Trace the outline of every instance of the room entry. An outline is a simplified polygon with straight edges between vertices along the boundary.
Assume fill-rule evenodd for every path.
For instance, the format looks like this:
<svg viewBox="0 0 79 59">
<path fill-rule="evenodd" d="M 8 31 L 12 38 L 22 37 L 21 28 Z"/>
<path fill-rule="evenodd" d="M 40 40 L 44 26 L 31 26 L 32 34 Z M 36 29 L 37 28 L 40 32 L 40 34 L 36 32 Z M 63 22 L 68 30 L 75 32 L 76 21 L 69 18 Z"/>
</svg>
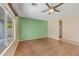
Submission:
<svg viewBox="0 0 79 59">
<path fill-rule="evenodd" d="M 61 41 L 62 37 L 62 20 L 59 20 L 59 38 Z"/>
</svg>

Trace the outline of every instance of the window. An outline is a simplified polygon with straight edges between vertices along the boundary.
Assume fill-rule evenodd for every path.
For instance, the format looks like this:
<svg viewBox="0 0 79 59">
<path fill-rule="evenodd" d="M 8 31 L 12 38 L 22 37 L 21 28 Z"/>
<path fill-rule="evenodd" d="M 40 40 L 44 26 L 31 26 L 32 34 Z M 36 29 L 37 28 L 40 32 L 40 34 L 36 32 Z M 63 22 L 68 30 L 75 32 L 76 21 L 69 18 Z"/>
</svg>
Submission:
<svg viewBox="0 0 79 59">
<path fill-rule="evenodd" d="M 9 45 L 13 40 L 13 35 L 14 37 L 13 30 L 13 21 L 11 16 L 9 15 L 7 15 L 7 44 Z"/>
<path fill-rule="evenodd" d="M 4 39 L 5 41 L 4 36 L 4 15 L 5 11 L 0 7 L 0 53 L 4 48 Z"/>
<path fill-rule="evenodd" d="M 14 40 L 14 24 L 15 26 L 14 22 L 14 18 L 9 14 L 11 13 L 8 13 L 6 9 L 4 10 L 1 5 L 0 8 L 0 55 L 4 50 L 4 48 L 5 50 L 7 46 L 8 47 Z"/>
</svg>

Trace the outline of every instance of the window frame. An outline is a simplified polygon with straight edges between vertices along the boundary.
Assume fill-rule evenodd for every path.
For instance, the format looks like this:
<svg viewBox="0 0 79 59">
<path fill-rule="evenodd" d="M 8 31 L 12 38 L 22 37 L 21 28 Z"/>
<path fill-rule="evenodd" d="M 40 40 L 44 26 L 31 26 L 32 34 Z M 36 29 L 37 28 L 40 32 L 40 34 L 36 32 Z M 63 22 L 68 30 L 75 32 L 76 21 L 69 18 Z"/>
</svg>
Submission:
<svg viewBox="0 0 79 59">
<path fill-rule="evenodd" d="M 16 39 L 16 31 L 15 27 L 16 27 L 15 19 L 11 14 L 3 5 L 3 4 L 4 3 L 0 4 L 0 7 L 5 11 L 4 14 L 4 35 L 5 33 L 4 38 L 5 41 L 4 42 L 5 48 L 4 49 L 0 54 L 1 55 L 3 55 L 9 48 L 15 41 Z M 8 41 L 7 34 L 8 36 L 7 29 L 7 18 L 8 14 L 12 19 L 12 23 L 13 31 L 12 35 L 13 33 L 13 39 L 12 41 L 8 46 L 7 42 L 8 44 L 7 39 Z"/>
</svg>

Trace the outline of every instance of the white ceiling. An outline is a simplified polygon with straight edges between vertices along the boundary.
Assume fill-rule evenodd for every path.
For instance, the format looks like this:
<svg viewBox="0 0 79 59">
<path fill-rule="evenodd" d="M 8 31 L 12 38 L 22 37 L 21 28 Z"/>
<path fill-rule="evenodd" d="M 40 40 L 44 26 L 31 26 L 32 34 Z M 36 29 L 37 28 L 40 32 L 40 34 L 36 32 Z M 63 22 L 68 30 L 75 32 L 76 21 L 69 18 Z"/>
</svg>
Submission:
<svg viewBox="0 0 79 59">
<path fill-rule="evenodd" d="M 48 16 L 48 12 L 41 13 L 43 12 L 40 11 L 46 10 L 48 7 L 43 3 L 38 3 L 37 6 L 32 6 L 32 4 L 30 3 L 13 3 L 13 5 L 16 9 L 20 16 L 32 18 L 38 19 L 45 20 L 55 19 L 59 17 L 68 17 L 79 16 L 79 3 L 65 3 L 59 7 L 57 9 L 61 11 L 62 12 L 54 12 L 53 14 L 49 15 Z M 57 3 L 52 4 L 54 3 L 51 4 L 56 5 Z"/>
</svg>

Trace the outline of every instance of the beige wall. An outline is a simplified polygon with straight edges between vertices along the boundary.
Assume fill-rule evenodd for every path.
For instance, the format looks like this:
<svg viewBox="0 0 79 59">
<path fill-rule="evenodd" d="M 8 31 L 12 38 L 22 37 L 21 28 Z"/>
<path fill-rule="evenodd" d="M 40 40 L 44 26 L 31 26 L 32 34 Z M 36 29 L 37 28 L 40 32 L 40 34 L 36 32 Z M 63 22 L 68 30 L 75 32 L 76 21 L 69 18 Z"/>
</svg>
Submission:
<svg viewBox="0 0 79 59">
<path fill-rule="evenodd" d="M 63 32 L 62 30 L 63 34 L 63 38 L 69 40 L 79 42 L 79 17 L 77 16 L 73 16 L 71 17 L 65 17 L 63 20 Z"/>
<path fill-rule="evenodd" d="M 55 39 L 57 39 L 58 41 L 59 33 L 59 22 L 58 24 L 59 20 L 57 19 L 51 19 L 53 20 L 49 20 L 48 23 L 48 37 Z"/>
<path fill-rule="evenodd" d="M 14 55 L 14 53 L 18 44 L 18 40 L 19 42 L 18 38 L 19 40 L 18 36 L 15 37 L 15 41 L 12 42 L 1 54 L 1 55 L 10 56 Z M 10 8 L 8 4 L 4 3 L 6 4 L 1 4 L 6 10 L 7 11 L 10 13 L 15 20 L 15 25 L 16 27 L 14 28 L 17 28 L 17 22 L 18 18 L 16 17 L 15 16 Z M 15 32 L 16 36 L 18 33 L 16 32 Z M 14 30 L 17 31 L 17 29 Z M 16 34 L 16 33 L 17 33 L 17 34 Z"/>
<path fill-rule="evenodd" d="M 79 42 L 79 17 L 77 16 L 73 16 L 69 17 L 63 17 L 62 22 L 62 29 L 63 39 L 65 39 L 65 41 L 68 40 L 70 40 L 67 42 L 72 41 L 73 43 L 78 42 Z M 56 39 L 58 39 L 59 33 L 59 22 L 58 21 L 60 20 L 54 19 L 50 20 L 48 22 L 48 37 Z"/>
</svg>

